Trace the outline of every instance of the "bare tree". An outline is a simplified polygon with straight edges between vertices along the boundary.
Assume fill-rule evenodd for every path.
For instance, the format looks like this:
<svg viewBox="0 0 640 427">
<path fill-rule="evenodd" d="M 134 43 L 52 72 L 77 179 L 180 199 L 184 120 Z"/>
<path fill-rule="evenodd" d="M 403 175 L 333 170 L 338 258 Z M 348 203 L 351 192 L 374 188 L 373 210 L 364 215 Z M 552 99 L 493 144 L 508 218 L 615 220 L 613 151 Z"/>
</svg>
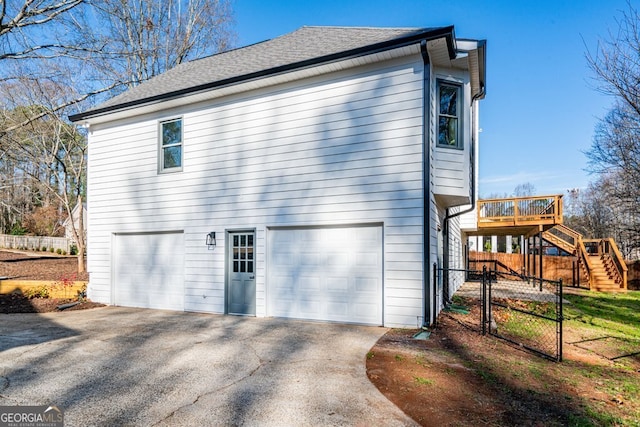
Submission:
<svg viewBox="0 0 640 427">
<path fill-rule="evenodd" d="M 79 224 L 71 220 L 73 232 L 79 250 L 78 271 L 84 271 L 85 236 L 82 211 L 85 192 L 86 156 L 86 142 L 81 130 L 68 123 L 64 118 L 69 112 L 85 108 L 167 70 L 185 61 L 227 49 L 233 39 L 231 28 L 233 20 L 230 0 L 169 0 L 162 2 L 151 0 L 0 0 L 0 170 L 2 177 L 1 217 L 4 228 L 15 226 L 37 207 L 55 203 L 70 217 L 75 206 L 79 207 Z"/>
<path fill-rule="evenodd" d="M 84 226 L 82 222 L 82 209 L 84 196 L 86 192 L 86 141 L 79 129 L 53 114 L 48 114 L 38 119 L 30 120 L 28 124 L 20 126 L 5 134 L 5 139 L 10 144 L 0 154 L 12 163 L 14 176 L 20 176 L 28 181 L 30 188 L 37 190 L 38 198 L 34 200 L 34 207 L 46 208 L 50 211 L 53 206 L 59 213 L 71 218 L 75 206 L 79 206 L 80 223 L 71 222 L 72 232 L 78 247 L 78 272 L 85 272 L 84 254 L 86 245 Z M 20 91 L 5 91 L 0 93 L 5 101 L 9 101 L 14 107 L 10 110 L 4 109 L 4 121 L 11 126 L 11 121 L 20 123 L 27 117 L 35 117 L 40 110 L 48 110 L 46 103 L 51 99 L 58 99 L 65 88 L 51 85 L 20 85 Z M 23 220 L 31 216 L 25 214 Z"/>
<path fill-rule="evenodd" d="M 535 195 L 536 191 L 535 187 L 532 183 L 528 182 L 526 183 L 517 185 L 513 191 L 513 195 L 516 197 L 526 197 Z"/>
<path fill-rule="evenodd" d="M 640 83 L 640 14 L 629 2 L 627 10 L 621 13 L 617 32 L 609 34 L 608 39 L 600 42 L 596 50 L 586 54 L 587 62 L 594 74 L 597 90 L 614 97 L 615 101 L 614 106 L 597 125 L 591 147 L 585 153 L 588 160 L 588 170 L 598 176 L 596 182 L 591 185 L 580 201 L 584 206 L 581 221 L 589 237 L 614 237 L 627 255 L 640 246 L 640 220 L 637 213 L 640 206 Z"/>
<path fill-rule="evenodd" d="M 25 0 L 21 3 L 16 1 L 0 0 L 0 60 L 11 59 L 28 59 L 52 57 L 62 55 L 78 48 L 75 46 L 55 37 L 54 27 L 60 23 L 64 14 L 79 6 L 85 0 Z M 48 31 L 35 31 L 42 29 L 46 27 Z"/>
<path fill-rule="evenodd" d="M 629 108 L 635 111 L 635 114 L 640 115 L 640 86 L 637 81 L 640 74 L 640 64 L 638 57 L 640 50 L 640 15 L 629 1 L 627 10 L 622 12 L 621 18 L 617 20 L 618 28 L 617 33 L 610 33 L 607 40 L 601 40 L 595 52 L 588 51 L 586 55 L 588 64 L 594 73 L 597 89 L 602 92 L 616 97 Z"/>
<path fill-rule="evenodd" d="M 100 54 L 92 54 L 85 59 L 91 62 L 98 78 L 108 82 L 120 82 L 120 90 L 136 85 L 183 62 L 219 52 L 228 49 L 233 39 L 231 28 L 233 21 L 232 9 L 230 0 L 166 0 L 161 2 L 146 0 L 86 0 L 91 7 L 90 13 L 77 18 L 77 31 L 99 48 Z M 99 21 L 99 26 L 91 25 Z"/>
</svg>

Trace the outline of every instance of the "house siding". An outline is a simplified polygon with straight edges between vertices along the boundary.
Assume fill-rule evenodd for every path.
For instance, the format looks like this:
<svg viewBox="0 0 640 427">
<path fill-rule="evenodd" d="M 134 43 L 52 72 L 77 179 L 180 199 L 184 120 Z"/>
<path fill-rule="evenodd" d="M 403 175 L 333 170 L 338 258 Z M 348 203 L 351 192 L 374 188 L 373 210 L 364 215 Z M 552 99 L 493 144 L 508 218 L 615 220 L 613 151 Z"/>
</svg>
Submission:
<svg viewBox="0 0 640 427">
<path fill-rule="evenodd" d="M 472 142 L 471 125 L 472 121 L 470 110 L 467 106 L 471 104 L 471 96 L 469 76 L 465 73 L 453 70 L 435 69 L 435 80 L 456 82 L 462 85 L 463 99 L 461 105 L 466 106 L 462 110 L 462 127 L 463 149 L 455 149 L 434 145 L 434 191 L 441 206 L 447 207 L 456 206 L 471 202 L 469 181 L 470 159 L 470 151 Z M 434 101 L 437 96 L 437 91 L 434 85 Z M 434 103 L 434 111 L 437 112 L 438 105 Z M 437 126 L 432 128 L 437 132 Z"/>
<path fill-rule="evenodd" d="M 353 224 L 384 224 L 384 325 L 389 326 L 414 326 L 423 309 L 423 220 L 422 59 L 417 55 L 224 98 L 209 103 L 92 127 L 89 143 L 88 197 L 89 297 L 99 302 L 112 303 L 112 259 L 113 233 L 171 231 L 185 232 L 185 310 L 221 313 L 225 312 L 225 230 L 256 230 L 256 315 L 266 316 L 266 227 Z M 183 172 L 158 174 L 158 121 L 182 116 L 184 123 Z M 208 250 L 203 239 L 210 230 L 218 234 L 218 247 Z M 437 218 L 434 197 L 430 197 L 431 218 Z M 434 238 L 429 245 L 431 254 L 438 251 Z M 437 225 L 432 221 L 432 237 Z"/>
</svg>

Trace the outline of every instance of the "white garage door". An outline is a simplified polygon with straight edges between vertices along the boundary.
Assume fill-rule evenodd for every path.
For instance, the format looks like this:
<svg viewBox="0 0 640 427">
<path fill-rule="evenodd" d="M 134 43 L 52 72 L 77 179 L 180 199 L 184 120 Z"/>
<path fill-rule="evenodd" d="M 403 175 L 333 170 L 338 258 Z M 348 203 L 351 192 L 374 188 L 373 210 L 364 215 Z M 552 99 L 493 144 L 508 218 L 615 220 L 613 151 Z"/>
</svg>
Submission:
<svg viewBox="0 0 640 427">
<path fill-rule="evenodd" d="M 150 233 L 148 234 L 119 234 L 115 236 L 114 259 L 114 304 L 122 306 L 177 310 L 184 310 L 184 233 Z"/>
<path fill-rule="evenodd" d="M 271 229 L 268 235 L 268 314 L 272 316 L 328 321 L 350 322 L 362 324 L 382 325 L 383 288 L 382 271 L 382 226 L 370 227 Z"/>
</svg>

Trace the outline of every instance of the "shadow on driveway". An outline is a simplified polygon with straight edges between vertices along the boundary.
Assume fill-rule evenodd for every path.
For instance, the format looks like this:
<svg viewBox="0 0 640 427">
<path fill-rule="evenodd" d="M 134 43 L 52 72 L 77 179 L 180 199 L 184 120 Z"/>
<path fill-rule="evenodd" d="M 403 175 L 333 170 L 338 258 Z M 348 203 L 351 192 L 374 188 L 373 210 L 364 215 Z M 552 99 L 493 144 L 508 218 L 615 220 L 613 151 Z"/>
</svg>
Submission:
<svg viewBox="0 0 640 427">
<path fill-rule="evenodd" d="M 367 379 L 365 369 L 366 353 L 385 332 L 385 328 L 307 322 L 267 318 L 255 318 L 110 307 L 98 309 L 61 313 L 3 315 L 0 336 L 0 405 L 57 405 L 65 411 L 65 421 L 70 425 L 274 425 L 414 425 L 413 421 L 385 398 Z"/>
</svg>

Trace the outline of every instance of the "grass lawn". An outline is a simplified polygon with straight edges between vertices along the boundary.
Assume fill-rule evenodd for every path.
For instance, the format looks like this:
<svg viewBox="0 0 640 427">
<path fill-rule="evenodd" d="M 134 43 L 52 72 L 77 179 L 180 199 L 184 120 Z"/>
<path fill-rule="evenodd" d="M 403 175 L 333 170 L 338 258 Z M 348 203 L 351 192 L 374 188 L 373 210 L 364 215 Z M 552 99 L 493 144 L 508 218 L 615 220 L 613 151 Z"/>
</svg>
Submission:
<svg viewBox="0 0 640 427">
<path fill-rule="evenodd" d="M 387 334 L 386 341 L 373 348 L 367 363 L 370 379 L 393 401 L 422 425 L 433 425 L 438 416 L 446 413 L 446 425 L 487 425 L 492 426 L 515 425 L 574 426 L 640 426 L 640 291 L 609 294 L 566 288 L 563 333 L 563 361 L 559 363 L 538 356 L 492 336 L 482 336 L 476 327 L 464 326 L 478 322 L 480 310 L 476 300 L 457 301 L 471 307 L 470 313 L 443 313 L 430 339 L 418 345 L 405 331 Z M 537 339 L 534 332 L 515 328 L 510 332 L 525 338 Z M 538 303 L 533 309 L 547 315 L 548 306 Z M 397 342 L 407 342 L 402 348 Z"/>
<path fill-rule="evenodd" d="M 594 380 L 596 391 L 603 393 L 609 397 L 609 404 L 613 402 L 617 406 L 615 411 L 600 403 L 592 402 L 585 408 L 586 418 L 584 425 L 619 425 L 640 426 L 640 291 L 630 291 L 626 293 L 609 293 L 587 292 L 565 294 L 565 299 L 571 303 L 564 305 L 565 329 L 565 342 L 604 357 L 610 364 L 584 364 L 569 360 L 566 364 L 573 368 L 576 379 Z"/>
</svg>

